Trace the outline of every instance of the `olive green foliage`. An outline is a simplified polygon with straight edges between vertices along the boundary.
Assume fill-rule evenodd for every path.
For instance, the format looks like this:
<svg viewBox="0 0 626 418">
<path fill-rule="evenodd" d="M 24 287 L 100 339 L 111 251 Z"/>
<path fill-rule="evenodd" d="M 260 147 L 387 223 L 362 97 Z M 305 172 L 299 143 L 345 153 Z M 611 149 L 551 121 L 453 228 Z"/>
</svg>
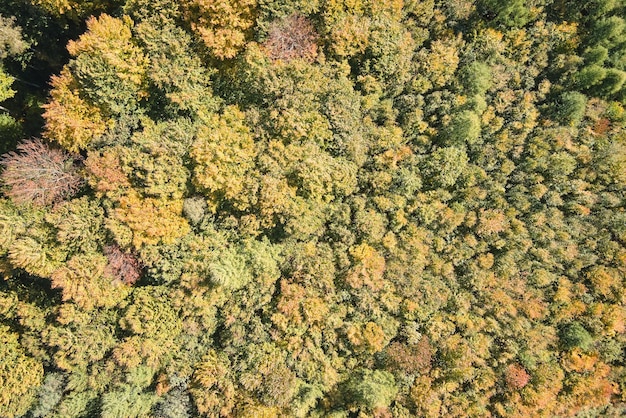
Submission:
<svg viewBox="0 0 626 418">
<path fill-rule="evenodd" d="M 453 117 L 448 128 L 449 131 L 447 139 L 453 144 L 475 143 L 479 140 L 480 136 L 481 123 L 480 118 L 476 113 L 469 111 L 462 111 Z"/>
<path fill-rule="evenodd" d="M 47 12 L 60 17 L 67 17 L 68 19 L 75 20 L 83 19 L 98 13 L 117 6 L 120 2 L 116 1 L 98 0 L 33 0 L 30 3 L 45 10 Z"/>
<path fill-rule="evenodd" d="M 584 116 L 587 100 L 587 99 L 583 94 L 576 92 L 570 92 L 562 93 L 558 107 L 558 115 L 564 125 L 571 125 L 575 126 L 579 124 Z"/>
<path fill-rule="evenodd" d="M 573 322 L 573 323 L 566 325 L 561 331 L 560 337 L 563 344 L 568 348 L 580 347 L 581 349 L 588 350 L 591 346 L 593 342 L 593 339 L 587 330 L 578 322 Z"/>
<path fill-rule="evenodd" d="M 7 17 L 0 15 L 0 60 L 7 58 L 8 56 L 12 56 L 20 54 L 28 47 L 28 43 L 23 38 L 21 28 L 15 24 L 15 18 Z"/>
<path fill-rule="evenodd" d="M 11 87 L 14 81 L 13 77 L 4 72 L 4 71 L 0 66 L 0 102 L 10 98 L 14 96 L 16 92 L 15 90 L 11 89 Z"/>
<path fill-rule="evenodd" d="M 17 120 L 8 114 L 0 113 L 0 135 L 4 140 L 2 145 L 0 145 L 2 151 L 9 151 L 11 146 L 19 141 L 23 136 L 23 132 L 22 128 Z"/>
<path fill-rule="evenodd" d="M 196 164 L 194 171 L 194 179 L 199 190 L 210 196 L 215 196 L 211 201 L 211 208 L 215 207 L 220 200 L 225 199 L 232 201 L 235 206 L 244 209 L 248 206 L 245 190 L 247 181 L 251 175 L 250 171 L 254 166 L 255 148 L 251 132 L 244 122 L 244 114 L 234 107 L 228 107 L 221 117 L 214 116 L 207 121 L 206 126 L 202 126 L 193 145 L 191 155 Z"/>
<path fill-rule="evenodd" d="M 395 380 L 392 374 L 388 372 L 376 370 L 374 371 L 366 370 L 364 373 L 356 375 L 352 380 L 348 382 L 348 389 L 349 395 L 359 405 L 363 405 L 370 409 L 383 408 L 388 407 L 396 396 L 397 389 L 395 385 Z"/>
<path fill-rule="evenodd" d="M 41 363 L 30 357 L 26 356 L 18 341 L 18 335 L 10 331 L 5 325 L 0 328 L 0 368 L 0 414 L 3 416 L 12 417 L 21 416 L 26 412 L 33 401 L 36 391 L 43 379 L 43 368 Z"/>
<path fill-rule="evenodd" d="M 0 216 L 0 417 L 523 417 L 623 415 L 626 387 L 626 216 L 623 209 L 626 184 L 626 9 L 621 1 L 371 0 L 96 0 L 8 0 L 0 5 L 0 138 L 3 145 Z M 64 54 L 53 47 L 54 43 L 68 44 Z"/>
<path fill-rule="evenodd" d="M 496 0 L 483 0 L 478 2 L 479 10 L 490 19 L 501 25 L 517 27 L 523 26 L 528 22 L 531 12 L 523 0 L 515 0 L 507 2 L 500 2 Z"/>
</svg>

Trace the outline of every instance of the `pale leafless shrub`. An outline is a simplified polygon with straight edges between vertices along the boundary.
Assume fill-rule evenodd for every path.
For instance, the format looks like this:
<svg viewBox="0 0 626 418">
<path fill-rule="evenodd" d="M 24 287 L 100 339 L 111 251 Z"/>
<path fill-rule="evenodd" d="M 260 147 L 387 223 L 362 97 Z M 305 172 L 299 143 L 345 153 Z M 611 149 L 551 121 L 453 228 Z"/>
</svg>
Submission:
<svg viewBox="0 0 626 418">
<path fill-rule="evenodd" d="M 105 274 L 110 277 L 130 285 L 134 284 L 140 277 L 142 272 L 142 267 L 140 262 L 134 254 L 122 251 L 117 245 L 109 245 L 104 248 L 104 253 L 108 260 L 108 263 L 105 269 Z"/>
<path fill-rule="evenodd" d="M 19 204 L 31 202 L 36 205 L 49 205 L 60 201 L 75 194 L 82 184 L 82 179 L 78 174 L 74 165 L 74 161 L 69 154 L 62 150 L 52 148 L 38 139 L 32 139 L 17 146 L 17 152 L 10 152 L 0 157 L 0 163 L 5 167 L 0 177 L 6 187 L 5 194 L 15 202 Z"/>
<path fill-rule="evenodd" d="M 282 20 L 274 22 L 269 28 L 268 37 L 264 45 L 271 59 L 288 61 L 295 59 L 302 59 L 311 62 L 317 57 L 317 44 L 318 36 L 313 25 L 309 19 L 299 14 L 294 14 Z"/>
</svg>

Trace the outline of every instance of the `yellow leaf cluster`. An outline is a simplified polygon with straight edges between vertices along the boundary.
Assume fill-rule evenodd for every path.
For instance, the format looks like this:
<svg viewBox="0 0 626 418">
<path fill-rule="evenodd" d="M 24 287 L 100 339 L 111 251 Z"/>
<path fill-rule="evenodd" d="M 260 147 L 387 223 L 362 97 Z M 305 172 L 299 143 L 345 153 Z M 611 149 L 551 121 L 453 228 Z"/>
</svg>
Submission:
<svg viewBox="0 0 626 418">
<path fill-rule="evenodd" d="M 346 332 L 349 341 L 354 347 L 360 350 L 364 350 L 370 353 L 380 352 L 384 348 L 386 337 L 384 331 L 381 326 L 373 322 L 369 322 L 364 325 L 353 325 L 349 326 Z"/>
<path fill-rule="evenodd" d="M 129 288 L 118 282 L 113 282 L 103 276 L 107 261 L 106 257 L 98 254 L 86 255 L 81 254 L 73 257 L 63 266 L 57 269 L 51 276 L 52 287 L 61 289 L 63 293 L 63 300 L 71 300 L 84 309 L 90 310 L 96 307 L 112 307 L 128 295 Z"/>
<path fill-rule="evenodd" d="M 462 41 L 460 37 L 458 38 L 451 38 L 433 41 L 429 50 L 425 49 L 419 52 L 417 57 L 421 71 L 428 79 L 430 84 L 437 88 L 442 87 L 452 81 L 459 64 L 459 52 Z"/>
<path fill-rule="evenodd" d="M 200 127 L 197 138 L 192 147 L 191 155 L 197 165 L 194 170 L 194 182 L 199 186 L 207 190 L 212 196 L 210 202 L 213 209 L 222 197 L 232 202 L 241 209 L 245 209 L 249 204 L 249 199 L 245 193 L 246 183 L 250 175 L 249 171 L 254 167 L 254 160 L 256 152 L 252 135 L 244 120 L 244 114 L 234 106 L 227 107 L 222 116 L 214 115 L 208 118 L 205 125 Z"/>
<path fill-rule="evenodd" d="M 141 85 L 144 81 L 145 74 L 148 61 L 139 47 L 135 46 L 132 41 L 133 35 L 131 30 L 132 24 L 131 18 L 119 19 L 105 14 L 98 17 L 92 17 L 87 20 L 87 31 L 77 40 L 68 42 L 67 50 L 74 57 L 84 53 L 92 55 L 97 55 L 104 59 L 109 66 L 114 69 L 116 74 L 120 79 L 127 80 L 137 85 Z"/>
<path fill-rule="evenodd" d="M 373 290 L 381 290 L 384 284 L 383 279 L 385 268 L 385 258 L 377 252 L 374 248 L 366 244 L 361 244 L 350 251 L 351 254 L 355 261 L 355 265 L 350 271 L 346 279 L 347 283 L 354 288 L 359 288 L 364 285 L 369 287 Z"/>
<path fill-rule="evenodd" d="M 168 244 L 187 234 L 190 230 L 187 222 L 182 216 L 183 202 L 179 200 L 165 200 L 150 198 L 142 198 L 136 191 L 132 190 L 119 199 L 118 207 L 113 210 L 113 218 L 108 225 L 115 235 L 122 237 L 126 235 L 124 231 L 125 227 L 130 233 L 131 237 L 128 243 L 138 249 L 146 244 L 151 245 L 162 243 Z"/>
<path fill-rule="evenodd" d="M 85 147 L 95 138 L 103 134 L 112 121 L 103 116 L 97 107 L 88 103 L 78 95 L 78 86 L 66 66 L 58 76 L 52 76 L 51 102 L 43 106 L 45 110 L 44 115 L 46 122 L 44 136 L 59 143 L 63 147 L 71 152 L 77 152 Z"/>
<path fill-rule="evenodd" d="M 191 24 L 192 29 L 198 34 L 206 46 L 216 58 L 221 59 L 233 58 L 245 44 L 247 32 L 255 23 L 256 0 L 184 0 L 183 5 L 186 11 L 185 17 Z"/>
<path fill-rule="evenodd" d="M 603 266 L 598 266 L 591 268 L 587 275 L 592 285 L 593 290 L 600 295 L 607 297 L 608 296 L 621 285 L 621 278 L 618 272 L 613 269 L 610 269 Z"/>
<path fill-rule="evenodd" d="M 111 3 L 107 0 L 32 0 L 28 2 L 38 5 L 55 16 L 66 16 L 72 19 L 76 20 L 84 16 L 95 13 L 106 8 Z"/>
<path fill-rule="evenodd" d="M 18 335 L 10 332 L 8 327 L 0 324 L 0 416 L 11 418 L 25 414 L 34 398 L 35 390 L 41 383 L 43 379 L 43 369 L 42 364 L 31 358 L 26 356 L 18 342 Z"/>
</svg>

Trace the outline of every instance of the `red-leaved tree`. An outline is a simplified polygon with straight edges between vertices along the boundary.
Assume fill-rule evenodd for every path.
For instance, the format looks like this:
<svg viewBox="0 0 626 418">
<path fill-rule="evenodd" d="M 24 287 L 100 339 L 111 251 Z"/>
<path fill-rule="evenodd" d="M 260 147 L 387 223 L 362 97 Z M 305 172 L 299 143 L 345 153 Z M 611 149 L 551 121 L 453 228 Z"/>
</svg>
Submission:
<svg viewBox="0 0 626 418">
<path fill-rule="evenodd" d="M 318 36 L 313 25 L 309 19 L 299 14 L 293 14 L 283 20 L 275 22 L 270 26 L 268 37 L 264 45 L 270 57 L 274 60 L 281 60 L 288 61 L 294 59 L 302 59 L 308 61 L 313 61 L 317 55 L 317 42 Z"/>
<path fill-rule="evenodd" d="M 517 364 L 510 364 L 505 371 L 505 380 L 509 389 L 518 390 L 523 388 L 530 382 L 531 378 L 527 372 L 521 365 Z"/>
<path fill-rule="evenodd" d="M 409 374 L 420 373 L 425 373 L 430 370 L 433 353 L 433 349 L 427 336 L 423 336 L 417 344 L 408 345 L 398 342 L 391 343 L 386 349 L 387 361 L 391 369 Z"/>
<path fill-rule="evenodd" d="M 10 152 L 0 157 L 0 163 L 5 167 L 0 177 L 6 187 L 5 194 L 15 202 L 19 204 L 31 202 L 36 205 L 49 205 L 58 202 L 75 194 L 79 189 L 82 183 L 82 179 L 78 174 L 71 156 L 63 150 L 52 148 L 38 139 L 32 139 L 17 146 L 17 152 Z"/>
<path fill-rule="evenodd" d="M 142 273 L 142 268 L 141 263 L 134 254 L 122 251 L 117 245 L 109 245 L 104 248 L 104 253 L 108 260 L 108 263 L 105 269 L 105 274 L 113 278 L 130 285 L 134 284 L 140 277 Z"/>
</svg>

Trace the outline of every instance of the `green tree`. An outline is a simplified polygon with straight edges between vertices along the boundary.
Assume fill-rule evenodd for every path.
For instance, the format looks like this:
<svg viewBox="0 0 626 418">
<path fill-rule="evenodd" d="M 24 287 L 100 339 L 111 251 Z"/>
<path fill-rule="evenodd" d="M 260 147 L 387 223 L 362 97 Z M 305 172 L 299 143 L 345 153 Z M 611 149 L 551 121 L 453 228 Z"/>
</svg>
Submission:
<svg viewBox="0 0 626 418">
<path fill-rule="evenodd" d="M 578 347 L 584 350 L 588 350 L 594 342 L 588 331 L 584 328 L 580 322 L 575 321 L 563 327 L 560 332 L 560 338 L 562 343 L 566 348 L 570 349 Z"/>
<path fill-rule="evenodd" d="M 108 392 L 102 398 L 101 416 L 108 418 L 120 418 L 124 417 L 135 418 L 148 417 L 156 398 L 152 393 L 142 393 L 138 390 L 133 388 L 124 388 L 126 389 Z"/>
<path fill-rule="evenodd" d="M 446 142 L 455 145 L 461 146 L 466 144 L 471 145 L 476 144 L 479 140 L 481 132 L 481 123 L 479 115 L 474 112 L 467 110 L 465 110 L 456 115 L 453 116 L 446 133 L 449 138 L 445 138 Z"/>
<path fill-rule="evenodd" d="M 356 406 L 372 410 L 380 408 L 388 407 L 395 398 L 397 393 L 397 389 L 393 375 L 385 371 L 366 369 L 355 374 L 348 382 L 346 388 L 348 399 L 353 402 Z"/>
<path fill-rule="evenodd" d="M 473 61 L 473 62 L 463 67 L 460 72 L 460 80 L 468 95 L 483 95 L 493 84 L 491 68 L 486 63 L 478 61 Z"/>
<path fill-rule="evenodd" d="M 211 69 L 204 66 L 193 48 L 193 41 L 191 36 L 173 22 L 164 18 L 164 10 L 161 15 L 155 14 L 138 23 L 135 28 L 139 42 L 148 59 L 148 66 L 147 75 L 152 86 L 149 93 L 153 100 L 148 101 L 148 106 L 156 106 L 150 111 L 161 118 L 171 112 L 174 116 L 179 113 L 205 116 L 217 110 L 218 99 L 213 95 L 210 78 L 213 73 Z M 154 4 L 141 7 L 142 14 L 147 9 L 153 10 Z M 160 96 L 166 96 L 163 100 L 156 100 Z M 166 107 L 164 100 L 169 101 L 170 105 Z"/>
<path fill-rule="evenodd" d="M 424 178 L 428 180 L 433 186 L 446 188 L 454 185 L 467 168 L 468 162 L 468 158 L 464 149 L 452 146 L 448 147 L 440 148 L 433 152 L 424 163 Z"/>
<path fill-rule="evenodd" d="M 482 13 L 487 15 L 497 23 L 507 26 L 514 27 L 523 27 L 530 19 L 530 12 L 529 8 L 523 0 L 517 0 L 504 3 L 499 2 L 496 0 L 481 0 L 478 4 L 478 8 Z"/>
<path fill-rule="evenodd" d="M 148 366 L 152 371 L 151 375 L 162 366 L 172 357 L 177 343 L 176 339 L 182 331 L 182 322 L 164 287 L 149 286 L 135 289 L 132 294 L 131 302 L 126 308 L 122 317 L 119 322 L 120 328 L 126 332 L 128 336 L 115 348 L 113 355 L 116 363 L 132 372 L 137 366 L 142 365 Z"/>
<path fill-rule="evenodd" d="M 85 382 L 78 384 L 81 380 L 80 376 L 92 365 L 97 364 L 108 356 L 111 349 L 115 346 L 117 339 L 115 334 L 117 317 L 115 311 L 106 309 L 95 313 L 83 310 L 70 302 L 59 307 L 55 322 L 48 325 L 42 334 L 42 338 L 53 354 L 53 362 L 57 368 L 68 372 L 72 372 L 66 386 L 66 390 L 73 388 L 77 393 L 87 389 Z"/>
<path fill-rule="evenodd" d="M 54 15 L 61 16 L 66 16 L 73 20 L 78 20 L 105 10 L 117 5 L 118 1 L 100 0 L 89 0 L 85 1 L 71 0 L 30 0 L 31 3 L 43 8 L 44 9 Z"/>
<path fill-rule="evenodd" d="M 559 99 L 557 112 L 557 116 L 562 123 L 572 126 L 578 126 L 584 117 L 587 101 L 587 97 L 579 92 L 570 91 L 562 94 Z"/>
</svg>

